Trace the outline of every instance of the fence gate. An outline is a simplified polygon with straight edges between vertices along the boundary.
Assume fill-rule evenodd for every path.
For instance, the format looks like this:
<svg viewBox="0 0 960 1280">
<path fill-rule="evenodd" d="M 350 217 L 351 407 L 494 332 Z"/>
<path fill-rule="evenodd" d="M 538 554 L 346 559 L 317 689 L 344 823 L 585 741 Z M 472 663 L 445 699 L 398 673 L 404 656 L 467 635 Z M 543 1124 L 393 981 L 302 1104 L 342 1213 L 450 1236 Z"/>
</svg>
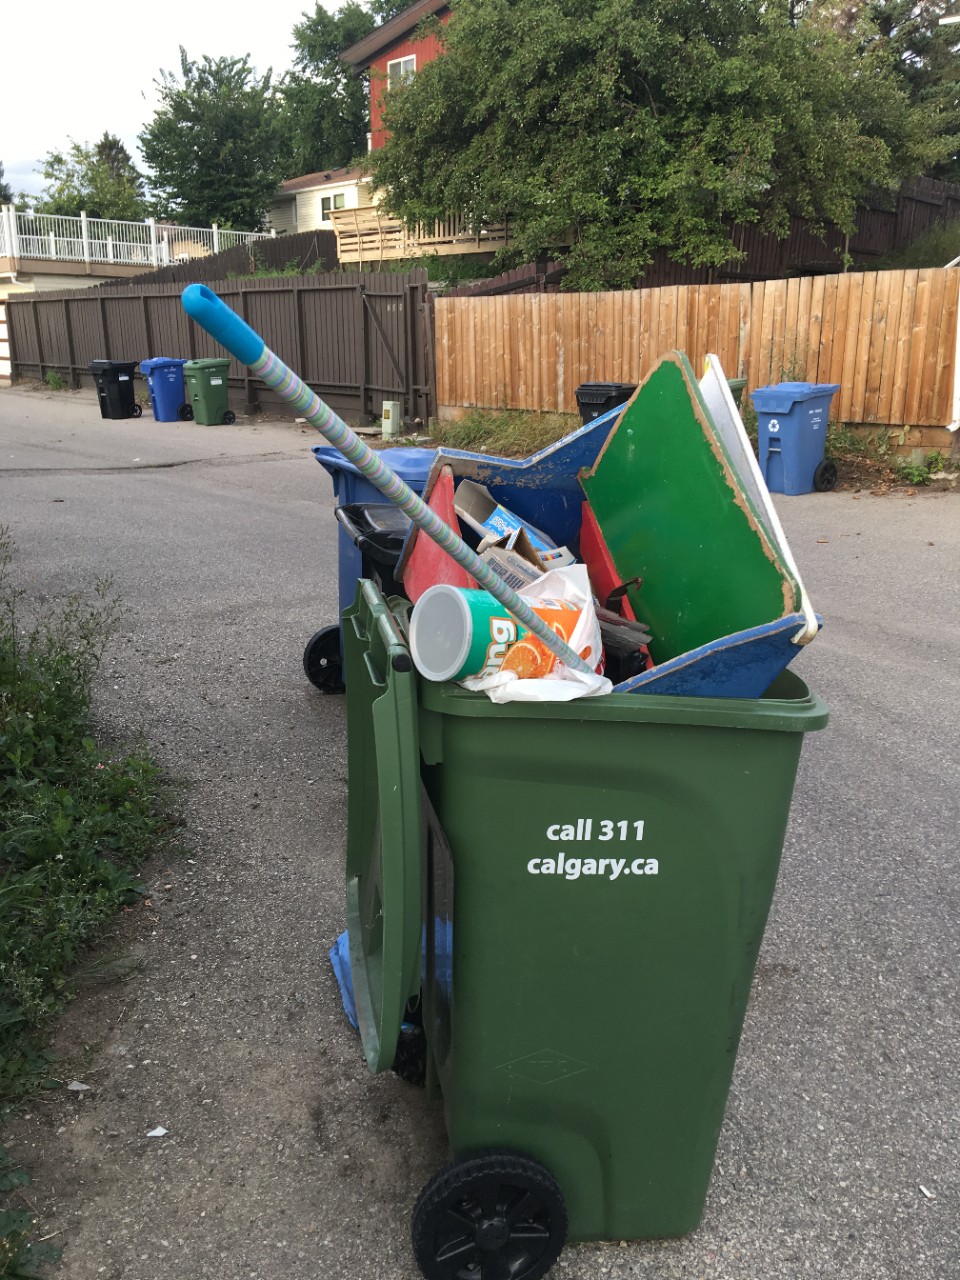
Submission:
<svg viewBox="0 0 960 1280">
<path fill-rule="evenodd" d="M 426 421 L 434 411 L 432 314 L 428 303 L 426 271 L 406 272 L 337 272 L 289 277 L 236 279 L 210 283 L 210 287 L 263 337 L 268 346 L 340 415 L 355 420 L 379 418 L 384 400 L 400 401 L 405 419 Z M 7 304 L 14 377 L 43 377 L 51 370 L 63 374 L 72 386 L 93 385 L 88 366 L 95 359 L 135 361 L 157 356 L 196 358 L 223 355 L 221 347 L 187 317 L 180 304 L 181 283 L 86 289 L 16 297 Z M 287 410 L 286 404 L 234 359 L 228 371 L 232 404 L 244 412 Z"/>
</svg>

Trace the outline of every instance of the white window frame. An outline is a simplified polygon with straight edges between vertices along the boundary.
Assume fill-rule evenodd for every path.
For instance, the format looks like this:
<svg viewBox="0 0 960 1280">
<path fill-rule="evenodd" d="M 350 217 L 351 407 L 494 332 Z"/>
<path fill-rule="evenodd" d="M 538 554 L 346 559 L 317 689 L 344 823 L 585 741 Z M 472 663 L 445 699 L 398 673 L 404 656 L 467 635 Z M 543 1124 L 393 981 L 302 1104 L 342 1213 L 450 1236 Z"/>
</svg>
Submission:
<svg viewBox="0 0 960 1280">
<path fill-rule="evenodd" d="M 345 192 L 337 192 L 320 198 L 321 221 L 330 221 L 330 212 L 342 210 L 346 207 L 346 197 Z"/>
<path fill-rule="evenodd" d="M 416 55 L 406 55 L 400 58 L 389 60 L 386 65 L 387 81 L 387 89 L 391 90 L 410 81 L 416 73 Z M 394 67 L 398 70 L 393 71 Z"/>
</svg>

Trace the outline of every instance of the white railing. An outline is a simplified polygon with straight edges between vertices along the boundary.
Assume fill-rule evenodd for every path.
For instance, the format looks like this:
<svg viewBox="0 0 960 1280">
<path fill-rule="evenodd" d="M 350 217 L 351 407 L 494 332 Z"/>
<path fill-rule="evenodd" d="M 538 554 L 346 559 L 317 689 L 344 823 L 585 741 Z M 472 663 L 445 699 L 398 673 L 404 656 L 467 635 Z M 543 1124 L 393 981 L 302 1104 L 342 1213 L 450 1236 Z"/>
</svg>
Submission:
<svg viewBox="0 0 960 1280">
<path fill-rule="evenodd" d="M 242 232 L 219 229 L 215 224 L 210 228 L 194 228 L 148 220 L 141 223 L 103 219 L 17 212 L 10 205 L 0 207 L 0 257 L 155 267 L 207 256 L 222 250 L 270 236 L 271 232 Z"/>
</svg>

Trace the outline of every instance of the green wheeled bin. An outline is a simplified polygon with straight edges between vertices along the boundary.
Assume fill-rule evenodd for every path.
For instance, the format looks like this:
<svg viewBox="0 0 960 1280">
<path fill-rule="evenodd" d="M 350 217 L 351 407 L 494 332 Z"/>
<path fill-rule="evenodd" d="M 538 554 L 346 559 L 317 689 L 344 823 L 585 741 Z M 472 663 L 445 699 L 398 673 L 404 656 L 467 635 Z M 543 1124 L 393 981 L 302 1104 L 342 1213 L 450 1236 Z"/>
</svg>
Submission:
<svg viewBox="0 0 960 1280">
<path fill-rule="evenodd" d="M 612 695 L 561 703 L 499 705 L 455 685 L 420 681 L 407 650 L 402 601 L 389 608 L 371 582 L 360 581 L 356 603 L 343 617 L 349 752 L 347 895 L 351 968 L 364 1050 L 371 1071 L 390 1067 L 407 1008 L 422 1007 L 428 1086 L 442 1096 L 453 1161 L 423 1188 L 413 1215 L 413 1252 L 428 1279 L 491 1274 L 534 1280 L 551 1267 L 566 1240 L 660 1238 L 690 1233 L 702 1216 L 755 964 L 774 891 L 803 735 L 827 724 L 827 707 L 787 670 L 761 699 Z"/>
<path fill-rule="evenodd" d="M 203 425 L 233 424 L 237 418 L 228 405 L 228 373 L 230 360 L 226 358 L 205 358 L 189 361 L 183 367 L 186 392 L 192 408 L 194 420 Z"/>
</svg>

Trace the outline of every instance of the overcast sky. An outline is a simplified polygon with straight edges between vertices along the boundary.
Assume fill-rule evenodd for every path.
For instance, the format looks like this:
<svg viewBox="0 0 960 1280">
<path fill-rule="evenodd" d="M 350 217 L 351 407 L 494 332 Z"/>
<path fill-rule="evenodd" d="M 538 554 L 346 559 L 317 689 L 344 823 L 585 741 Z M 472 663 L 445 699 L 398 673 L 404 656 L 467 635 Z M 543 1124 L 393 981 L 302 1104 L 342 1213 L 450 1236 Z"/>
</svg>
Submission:
<svg viewBox="0 0 960 1280">
<path fill-rule="evenodd" d="M 158 106 L 154 83 L 162 69 L 179 73 L 179 45 L 184 45 L 190 58 L 251 55 L 252 65 L 261 73 L 272 66 L 276 75 L 291 65 L 292 28 L 305 12 L 315 12 L 314 0 L 273 0 L 267 5 L 229 5 L 208 0 L 166 0 L 155 6 L 121 4 L 114 0 L 101 0 L 96 6 L 21 2 L 4 6 L 0 73 L 4 99 L 0 108 L 0 161 L 15 195 L 20 189 L 37 195 L 41 190 L 40 161 L 51 150 L 65 148 L 70 138 L 81 143 L 95 143 L 105 130 L 120 137 L 140 168 L 143 164 L 136 145 L 137 137 Z M 325 0 L 323 8 L 338 9 L 340 0 Z"/>
</svg>

